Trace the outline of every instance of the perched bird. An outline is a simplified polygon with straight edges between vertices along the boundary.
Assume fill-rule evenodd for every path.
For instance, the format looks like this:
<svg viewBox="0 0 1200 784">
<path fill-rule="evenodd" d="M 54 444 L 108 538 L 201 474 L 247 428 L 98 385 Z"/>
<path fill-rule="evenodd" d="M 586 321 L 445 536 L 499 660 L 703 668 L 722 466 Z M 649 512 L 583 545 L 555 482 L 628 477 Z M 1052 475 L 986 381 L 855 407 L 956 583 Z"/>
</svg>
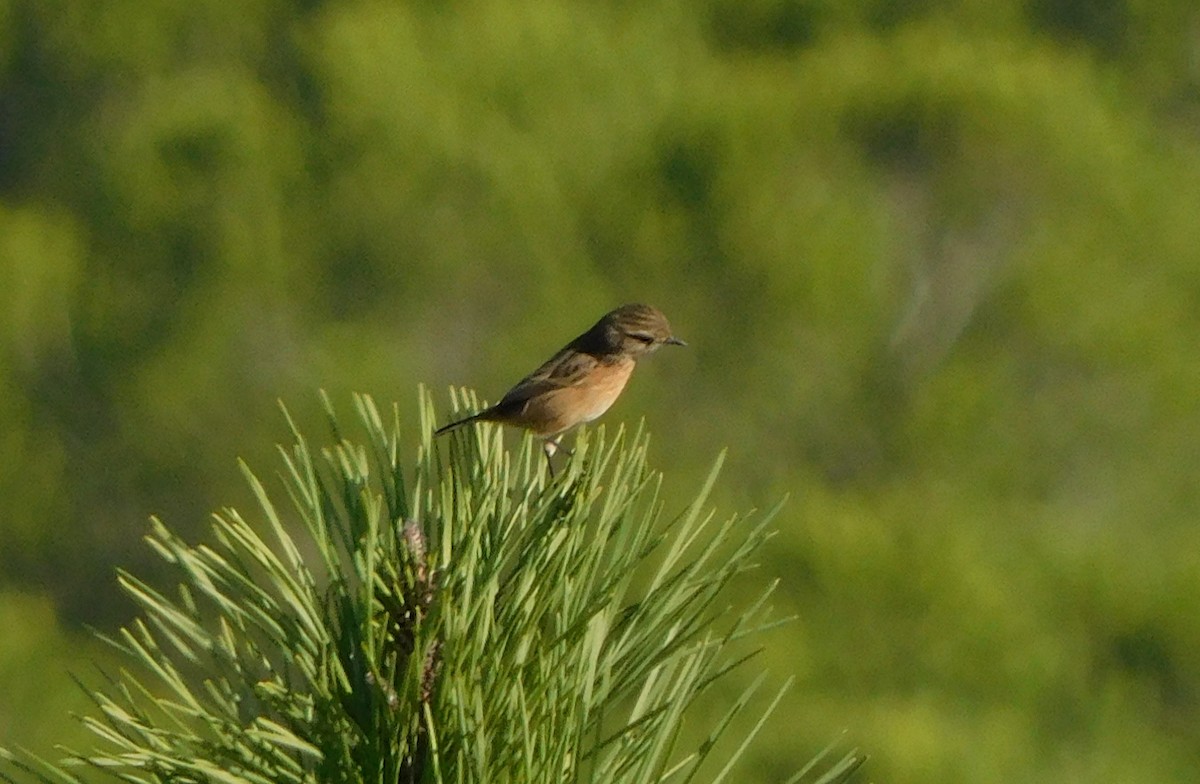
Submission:
<svg viewBox="0 0 1200 784">
<path fill-rule="evenodd" d="M 527 429 L 540 438 L 548 461 L 559 447 L 561 436 L 575 426 L 598 418 L 613 404 L 624 388 L 638 359 L 665 344 L 687 345 L 672 334 L 668 321 L 660 311 L 647 305 L 626 304 L 610 312 L 508 391 L 498 403 L 477 413 L 439 428 L 434 435 L 440 435 L 477 421 L 494 422 Z"/>
</svg>

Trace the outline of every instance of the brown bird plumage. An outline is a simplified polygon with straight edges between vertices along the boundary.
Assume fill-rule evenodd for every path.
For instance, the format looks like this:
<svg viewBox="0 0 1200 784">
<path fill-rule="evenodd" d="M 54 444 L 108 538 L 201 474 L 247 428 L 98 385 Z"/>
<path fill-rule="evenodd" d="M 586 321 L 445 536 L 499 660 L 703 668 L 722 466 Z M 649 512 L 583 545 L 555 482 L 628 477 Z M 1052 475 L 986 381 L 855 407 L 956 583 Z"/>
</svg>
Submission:
<svg viewBox="0 0 1200 784">
<path fill-rule="evenodd" d="M 576 425 L 596 419 L 612 405 L 623 390 L 638 359 L 665 344 L 687 345 L 672 334 L 668 321 L 660 311 L 647 305 L 628 304 L 609 312 L 588 330 L 565 346 L 550 359 L 511 388 L 498 403 L 475 414 L 439 428 L 434 435 L 440 435 L 477 421 L 488 421 L 528 429 L 543 440 L 548 461 L 558 447 L 561 436 Z"/>
</svg>

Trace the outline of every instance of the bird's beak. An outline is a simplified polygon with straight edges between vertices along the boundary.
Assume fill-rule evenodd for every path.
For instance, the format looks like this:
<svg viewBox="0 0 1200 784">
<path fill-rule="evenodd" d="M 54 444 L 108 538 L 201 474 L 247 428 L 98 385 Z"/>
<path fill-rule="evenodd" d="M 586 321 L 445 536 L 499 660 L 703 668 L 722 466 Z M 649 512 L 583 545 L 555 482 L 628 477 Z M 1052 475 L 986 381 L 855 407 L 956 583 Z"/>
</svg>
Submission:
<svg viewBox="0 0 1200 784">
<path fill-rule="evenodd" d="M 667 344 L 682 346 L 687 346 L 688 344 L 683 340 L 673 336 L 671 336 L 665 340 L 666 345 Z"/>
</svg>

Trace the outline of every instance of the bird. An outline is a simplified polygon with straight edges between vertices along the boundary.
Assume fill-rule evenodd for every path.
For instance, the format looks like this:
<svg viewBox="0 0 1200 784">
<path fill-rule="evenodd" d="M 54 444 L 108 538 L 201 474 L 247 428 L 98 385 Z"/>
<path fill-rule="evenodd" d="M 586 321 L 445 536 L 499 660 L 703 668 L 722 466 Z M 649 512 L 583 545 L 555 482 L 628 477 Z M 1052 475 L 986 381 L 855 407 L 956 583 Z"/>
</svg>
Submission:
<svg viewBox="0 0 1200 784">
<path fill-rule="evenodd" d="M 559 448 L 562 436 L 577 425 L 594 420 L 606 412 L 621 394 L 638 360 L 665 345 L 687 346 L 686 342 L 674 336 L 666 317 L 656 308 L 642 304 L 625 304 L 607 313 L 590 328 L 570 342 L 534 371 L 518 382 L 495 404 L 471 415 L 438 428 L 433 435 L 439 436 L 476 422 L 493 422 L 526 429 L 542 440 L 550 474 L 554 473 L 552 457 Z"/>
</svg>

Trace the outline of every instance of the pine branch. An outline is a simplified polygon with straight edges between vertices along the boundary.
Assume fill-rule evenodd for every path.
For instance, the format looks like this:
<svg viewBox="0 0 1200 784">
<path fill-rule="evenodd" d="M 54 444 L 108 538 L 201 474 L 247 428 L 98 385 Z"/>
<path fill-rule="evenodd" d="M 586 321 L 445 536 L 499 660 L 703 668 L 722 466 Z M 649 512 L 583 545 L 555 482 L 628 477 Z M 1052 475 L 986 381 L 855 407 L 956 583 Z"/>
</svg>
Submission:
<svg viewBox="0 0 1200 784">
<path fill-rule="evenodd" d="M 446 443 L 431 443 L 432 404 L 422 395 L 422 442 L 411 469 L 400 460 L 398 413 L 387 427 L 370 397 L 355 397 L 360 442 L 346 436 L 326 397 L 332 444 L 314 452 L 289 416 L 294 443 L 281 451 L 285 505 L 244 465 L 258 507 L 250 520 L 231 508 L 214 515 L 211 545 L 187 545 L 156 519 L 146 540 L 177 573 L 178 585 L 166 592 L 122 571 L 118 582 L 140 607 L 140 617 L 109 640 L 130 664 L 91 692 L 95 710 L 81 720 L 96 734 L 97 750 L 50 763 L 23 752 L 2 754 L 12 775 L 44 782 L 81 782 L 88 773 L 129 782 L 400 784 L 420 782 L 609 782 L 694 781 L 760 686 L 761 674 L 692 750 L 681 745 L 681 724 L 699 696 L 754 658 L 742 640 L 771 625 L 769 586 L 747 607 L 724 607 L 724 590 L 732 577 L 748 569 L 770 533 L 770 517 L 716 519 L 706 506 L 721 460 L 685 512 L 669 520 L 661 516 L 660 476 L 647 469 L 645 434 L 581 432 L 565 471 L 551 480 L 528 437 L 510 454 L 492 425 L 462 431 Z M 724 781 L 778 700 L 777 694 L 750 733 L 726 749 L 710 780 Z M 843 781 L 862 760 L 853 752 L 832 763 L 815 762 L 801 774 L 805 781 L 827 766 L 822 782 Z M 473 405 L 469 392 L 455 401 Z"/>
</svg>

